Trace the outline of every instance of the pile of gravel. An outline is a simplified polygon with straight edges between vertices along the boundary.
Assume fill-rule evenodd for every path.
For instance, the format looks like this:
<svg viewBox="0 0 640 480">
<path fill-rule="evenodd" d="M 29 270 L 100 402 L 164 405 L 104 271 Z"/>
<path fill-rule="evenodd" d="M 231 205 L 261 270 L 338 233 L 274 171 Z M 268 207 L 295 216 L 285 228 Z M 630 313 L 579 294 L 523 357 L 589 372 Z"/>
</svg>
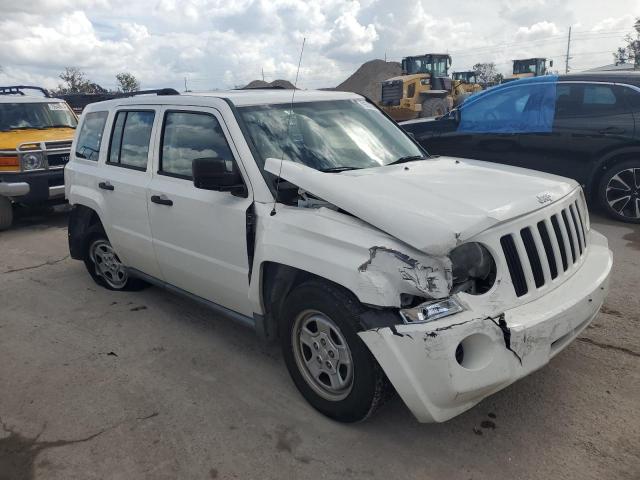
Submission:
<svg viewBox="0 0 640 480">
<path fill-rule="evenodd" d="M 348 78 L 334 89 L 336 90 L 354 92 L 363 95 L 376 102 L 380 101 L 381 91 L 381 82 L 395 76 L 399 76 L 402 72 L 400 63 L 396 62 L 387 62 L 377 59 L 366 62 Z"/>
<path fill-rule="evenodd" d="M 294 85 L 290 82 L 286 80 L 281 79 L 277 79 L 271 82 L 267 82 L 262 80 L 254 80 L 247 84 L 243 89 L 257 89 L 262 88 L 277 87 L 285 89 L 295 89 Z"/>
<path fill-rule="evenodd" d="M 333 90 L 353 92 L 360 94 L 367 97 L 376 102 L 380 101 L 381 91 L 381 82 L 390 78 L 401 75 L 401 65 L 397 62 L 386 62 L 383 60 L 375 59 L 362 64 L 349 78 L 334 88 L 327 88 L 323 90 Z M 247 89 L 258 88 L 279 87 L 287 89 L 293 89 L 294 85 L 286 80 L 278 79 L 271 82 L 267 82 L 262 80 L 254 80 L 242 88 Z"/>
</svg>

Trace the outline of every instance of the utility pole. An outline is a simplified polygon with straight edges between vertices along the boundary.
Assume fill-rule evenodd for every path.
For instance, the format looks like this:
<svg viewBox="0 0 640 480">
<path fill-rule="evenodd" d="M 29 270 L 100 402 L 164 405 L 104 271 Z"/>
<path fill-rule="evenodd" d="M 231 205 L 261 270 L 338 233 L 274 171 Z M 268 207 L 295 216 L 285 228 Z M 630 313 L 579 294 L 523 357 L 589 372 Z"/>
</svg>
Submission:
<svg viewBox="0 0 640 480">
<path fill-rule="evenodd" d="M 264 74 L 264 70 L 263 66 L 261 70 L 262 74 L 262 79 L 263 83 L 265 80 Z"/>
<path fill-rule="evenodd" d="M 187 92 L 188 92 L 187 82 L 187 78 L 185 75 L 184 80 L 184 91 Z"/>
<path fill-rule="evenodd" d="M 569 67 L 570 53 L 571 31 L 571 25 L 569 28 L 567 44 L 566 56 L 565 69 L 565 73 L 566 75 L 569 71 Z"/>
</svg>

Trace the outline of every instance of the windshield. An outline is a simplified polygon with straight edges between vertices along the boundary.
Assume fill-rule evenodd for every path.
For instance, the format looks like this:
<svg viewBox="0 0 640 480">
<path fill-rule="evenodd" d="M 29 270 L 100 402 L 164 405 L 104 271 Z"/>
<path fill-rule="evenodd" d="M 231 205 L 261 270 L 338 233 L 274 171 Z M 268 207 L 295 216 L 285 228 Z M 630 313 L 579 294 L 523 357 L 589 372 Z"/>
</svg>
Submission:
<svg viewBox="0 0 640 480">
<path fill-rule="evenodd" d="M 423 152 L 405 133 L 374 106 L 363 100 L 342 100 L 294 103 L 292 112 L 290 104 L 251 106 L 238 108 L 247 127 L 252 140 L 259 153 L 262 168 L 267 157 L 282 158 L 300 163 L 318 170 L 347 169 L 356 169 L 383 166 L 407 157 L 423 157 Z M 287 122 L 291 125 L 287 134 Z"/>
<path fill-rule="evenodd" d="M 514 65 L 513 74 L 523 74 L 527 73 L 540 74 L 540 65 L 543 63 L 539 61 L 535 60 L 521 61 L 516 61 Z"/>
<path fill-rule="evenodd" d="M 475 81 L 475 74 L 472 72 L 457 72 L 453 74 L 454 81 L 455 80 L 459 80 L 463 82 L 472 83 L 476 82 Z"/>
<path fill-rule="evenodd" d="M 44 102 L 42 103 L 0 103 L 0 131 L 7 131 L 21 129 L 41 129 L 61 127 L 76 128 L 77 121 L 75 116 L 64 102 Z"/>
<path fill-rule="evenodd" d="M 424 57 L 408 57 L 403 60 L 403 69 L 408 74 L 430 73 L 436 76 L 446 76 L 448 67 L 448 57 L 442 57 L 426 56 Z"/>
</svg>

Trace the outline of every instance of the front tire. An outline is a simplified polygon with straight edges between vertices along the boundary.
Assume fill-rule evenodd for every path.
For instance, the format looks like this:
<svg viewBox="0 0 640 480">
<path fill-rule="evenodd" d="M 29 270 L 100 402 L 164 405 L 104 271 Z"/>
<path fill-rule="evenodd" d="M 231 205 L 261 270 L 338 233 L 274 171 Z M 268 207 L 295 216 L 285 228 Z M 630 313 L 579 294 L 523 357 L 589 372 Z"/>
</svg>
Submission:
<svg viewBox="0 0 640 480">
<path fill-rule="evenodd" d="M 110 290 L 121 291 L 136 291 L 146 287 L 147 283 L 139 279 L 130 277 L 126 267 L 121 261 L 111 244 L 107 236 L 102 227 L 98 225 L 92 228 L 87 237 L 84 259 L 85 266 L 91 276 L 97 284 Z"/>
<path fill-rule="evenodd" d="M 422 109 L 420 115 L 421 118 L 430 117 L 438 117 L 444 115 L 448 110 L 448 104 L 445 98 L 427 98 L 422 104 Z"/>
<path fill-rule="evenodd" d="M 0 196 L 0 231 L 8 229 L 12 225 L 13 221 L 13 206 L 11 201 L 6 197 Z"/>
<path fill-rule="evenodd" d="M 598 198 L 600 206 L 611 218 L 628 223 L 640 223 L 640 160 L 629 160 L 611 166 L 604 174 L 600 182 L 598 190 Z"/>
<path fill-rule="evenodd" d="M 330 418 L 342 422 L 362 421 L 372 415 L 383 402 L 390 387 L 382 369 L 359 336 L 358 317 L 364 310 L 357 300 L 339 287 L 317 280 L 310 280 L 296 287 L 287 297 L 280 321 L 280 338 L 284 359 L 290 374 L 298 390 L 314 408 Z"/>
</svg>

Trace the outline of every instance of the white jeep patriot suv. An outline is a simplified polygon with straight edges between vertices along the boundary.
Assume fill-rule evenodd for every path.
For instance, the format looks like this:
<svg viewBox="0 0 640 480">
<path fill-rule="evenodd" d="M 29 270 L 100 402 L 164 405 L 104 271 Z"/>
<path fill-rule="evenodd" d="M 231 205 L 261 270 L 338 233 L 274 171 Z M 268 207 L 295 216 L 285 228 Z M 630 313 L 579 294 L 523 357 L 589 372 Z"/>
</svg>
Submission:
<svg viewBox="0 0 640 480">
<path fill-rule="evenodd" d="M 357 94 L 336 92 L 269 90 L 251 90 L 180 95 L 171 90 L 91 104 L 83 113 L 65 172 L 66 197 L 74 207 L 68 224 L 71 256 L 84 261 L 93 280 L 111 290 L 137 289 L 149 282 L 192 298 L 225 315 L 254 328 L 264 339 L 279 338 L 288 370 L 301 393 L 320 413 L 348 423 L 369 417 L 393 386 L 420 422 L 444 421 L 467 410 L 484 398 L 537 369 L 566 347 L 596 316 L 606 294 L 612 259 L 605 237 L 591 229 L 584 197 L 576 181 L 528 170 L 463 159 L 431 157 L 377 107 Z"/>
</svg>

